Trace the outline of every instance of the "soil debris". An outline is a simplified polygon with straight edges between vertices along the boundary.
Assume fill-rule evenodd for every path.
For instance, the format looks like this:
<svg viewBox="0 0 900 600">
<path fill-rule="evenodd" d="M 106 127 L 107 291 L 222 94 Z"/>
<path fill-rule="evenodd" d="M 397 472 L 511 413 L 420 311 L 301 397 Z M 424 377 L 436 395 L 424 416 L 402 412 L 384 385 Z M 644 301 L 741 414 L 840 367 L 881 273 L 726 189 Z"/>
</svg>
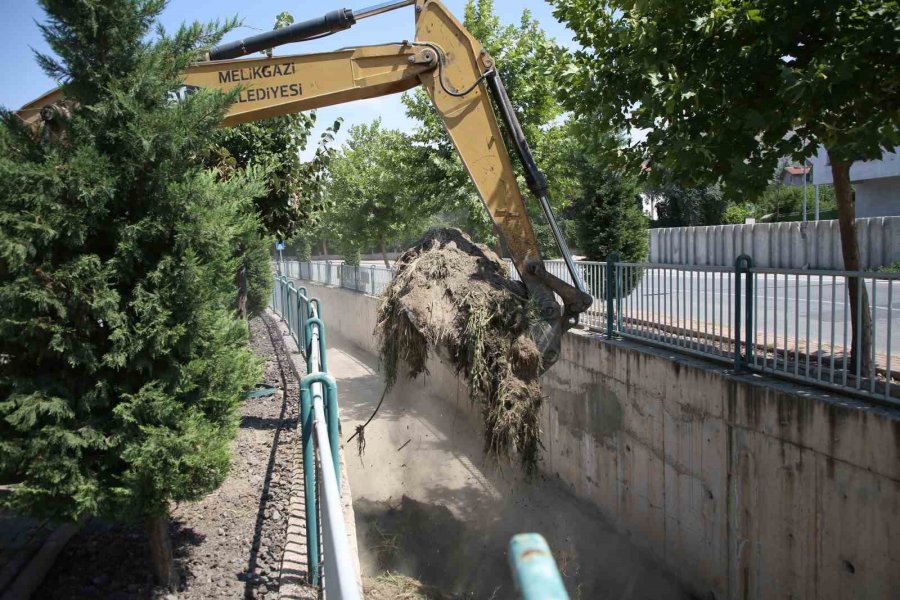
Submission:
<svg viewBox="0 0 900 600">
<path fill-rule="evenodd" d="M 383 294 L 376 329 L 380 342 L 379 351 L 388 387 L 394 384 L 402 363 L 411 379 L 425 372 L 429 352 L 437 350 L 468 380 L 470 398 L 481 405 L 484 428 L 484 451 L 503 459 L 515 453 L 527 473 L 535 471 L 541 446 L 539 429 L 541 354 L 527 332 L 538 316 L 523 284 L 510 279 L 506 265 L 487 247 L 475 243 L 459 229 L 431 229 L 397 260 L 397 275 Z"/>
<path fill-rule="evenodd" d="M 374 578 L 363 577 L 363 585 L 366 600 L 445 600 L 445 595 L 435 588 L 425 585 L 410 577 L 389 571 Z"/>
</svg>

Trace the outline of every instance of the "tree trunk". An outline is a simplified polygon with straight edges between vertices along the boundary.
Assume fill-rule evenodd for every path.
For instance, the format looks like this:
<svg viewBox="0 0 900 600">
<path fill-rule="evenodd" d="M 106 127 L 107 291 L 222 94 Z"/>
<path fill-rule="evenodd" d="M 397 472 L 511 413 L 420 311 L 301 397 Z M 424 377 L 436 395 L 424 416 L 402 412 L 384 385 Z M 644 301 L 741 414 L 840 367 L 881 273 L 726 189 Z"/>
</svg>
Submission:
<svg viewBox="0 0 900 600">
<path fill-rule="evenodd" d="M 871 372 L 871 350 L 872 346 L 871 323 L 868 296 L 863 281 L 858 277 L 847 277 L 847 284 L 852 336 L 850 358 L 850 364 L 845 366 L 849 372 L 854 373 L 859 377 L 868 377 Z M 850 162 L 839 162 L 833 159 L 829 152 L 839 223 L 844 269 L 848 271 L 861 271 L 859 250 L 855 226 L 855 203 L 849 177 Z"/>
<path fill-rule="evenodd" d="M 328 251 L 327 244 L 325 239 L 322 240 L 323 257 L 327 257 L 328 253 Z"/>
<path fill-rule="evenodd" d="M 380 249 L 385 267 L 390 270 L 391 267 L 390 262 L 387 256 L 385 241 L 383 237 L 380 241 Z"/>
<path fill-rule="evenodd" d="M 167 511 L 160 514 L 147 515 L 146 524 L 149 537 L 153 572 L 157 585 L 164 587 L 172 592 L 176 592 L 179 584 L 179 578 L 175 567 L 173 550 L 168 528 L 169 518 Z"/>
</svg>

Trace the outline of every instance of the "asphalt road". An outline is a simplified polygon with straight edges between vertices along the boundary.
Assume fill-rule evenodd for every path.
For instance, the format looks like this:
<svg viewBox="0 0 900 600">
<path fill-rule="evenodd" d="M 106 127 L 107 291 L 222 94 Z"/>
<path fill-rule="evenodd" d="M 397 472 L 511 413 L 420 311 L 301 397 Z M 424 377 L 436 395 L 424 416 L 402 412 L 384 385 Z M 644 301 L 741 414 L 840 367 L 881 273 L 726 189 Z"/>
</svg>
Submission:
<svg viewBox="0 0 900 600">
<path fill-rule="evenodd" d="M 795 349 L 797 345 L 814 353 L 823 350 L 828 353 L 831 346 L 849 348 L 852 330 L 845 278 L 839 276 L 755 274 L 753 282 L 753 312 L 755 339 L 758 344 L 770 345 L 777 342 L 779 348 Z M 702 333 L 730 332 L 734 322 L 735 296 L 733 272 L 691 272 L 666 269 L 647 269 L 639 283 L 622 300 L 622 315 L 642 321 L 653 321 Z M 900 279 L 867 279 L 865 286 L 872 315 L 874 346 L 881 365 L 892 355 L 892 367 L 900 367 Z M 741 302 L 745 303 L 745 294 L 741 292 Z"/>
</svg>

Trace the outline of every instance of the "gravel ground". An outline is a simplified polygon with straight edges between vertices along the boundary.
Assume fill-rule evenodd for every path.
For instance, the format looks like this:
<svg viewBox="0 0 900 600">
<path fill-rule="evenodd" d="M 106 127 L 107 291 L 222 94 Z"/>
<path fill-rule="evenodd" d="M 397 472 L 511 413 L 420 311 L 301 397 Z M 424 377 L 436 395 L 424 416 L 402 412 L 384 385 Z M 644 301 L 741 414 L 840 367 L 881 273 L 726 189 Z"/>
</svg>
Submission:
<svg viewBox="0 0 900 600">
<path fill-rule="evenodd" d="M 281 391 L 286 388 L 288 398 L 297 398 L 297 382 L 287 365 L 282 344 L 278 342 L 282 362 L 285 366 L 282 373 L 270 335 L 280 338 L 277 326 L 258 317 L 250 322 L 253 350 L 266 361 L 265 384 L 279 389 L 275 395 L 245 400 L 241 409 L 241 425 L 233 446 L 231 472 L 222 487 L 199 501 L 180 505 L 173 509 L 171 531 L 183 582 L 182 590 L 171 596 L 152 587 L 147 540 L 141 527 L 91 522 L 69 544 L 34 597 L 44 599 L 142 599 L 164 597 L 168 599 L 243 598 L 273 599 L 278 597 L 278 583 L 285 538 L 293 461 L 298 459 L 297 402 L 284 402 Z"/>
</svg>

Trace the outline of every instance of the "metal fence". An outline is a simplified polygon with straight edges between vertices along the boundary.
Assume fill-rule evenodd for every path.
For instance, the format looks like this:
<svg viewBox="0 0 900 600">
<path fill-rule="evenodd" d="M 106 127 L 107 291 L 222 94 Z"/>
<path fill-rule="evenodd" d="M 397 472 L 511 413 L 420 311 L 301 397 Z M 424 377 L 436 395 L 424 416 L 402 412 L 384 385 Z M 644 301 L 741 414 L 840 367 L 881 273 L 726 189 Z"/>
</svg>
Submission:
<svg viewBox="0 0 900 600">
<path fill-rule="evenodd" d="M 357 600 L 361 598 L 347 536 L 340 493 L 339 422 L 336 381 L 328 374 L 325 335 L 325 326 L 319 301 L 309 297 L 306 288 L 297 286 L 286 276 L 276 276 L 270 306 L 286 323 L 290 332 L 306 361 L 307 373 L 300 381 L 300 418 L 302 438 L 307 554 L 309 582 L 324 589 L 326 597 L 344 600 Z"/>
<path fill-rule="evenodd" d="M 900 324 L 900 273 L 865 272 L 756 268 L 750 256 L 740 256 L 734 267 L 694 266 L 619 261 L 615 252 L 604 262 L 577 261 L 577 266 L 594 303 L 580 318 L 581 325 L 608 335 L 636 340 L 734 364 L 737 370 L 750 370 L 808 383 L 896 405 L 900 404 L 900 342 L 895 331 Z M 393 276 L 392 271 L 382 266 L 351 267 L 334 264 L 293 262 L 284 269 L 300 279 L 344 287 L 375 295 L 381 294 Z M 850 294 L 855 294 L 860 305 L 867 304 L 867 320 L 861 310 L 855 317 L 858 330 L 868 324 L 868 342 L 863 351 L 853 354 Z M 545 260 L 546 270 L 570 283 L 571 279 L 563 261 Z M 507 261 L 512 279 L 519 278 L 511 262 Z"/>
<path fill-rule="evenodd" d="M 749 268 L 752 289 L 749 294 L 752 327 L 746 341 L 746 361 L 753 370 L 787 377 L 900 405 L 900 370 L 896 362 L 900 355 L 900 344 L 895 331 L 900 321 L 900 273 L 887 273 L 848 271 L 818 271 L 786 269 Z M 857 346 L 861 351 L 854 352 L 853 331 L 864 332 Z M 851 310 L 851 295 L 860 308 L 854 316 Z"/>
</svg>

